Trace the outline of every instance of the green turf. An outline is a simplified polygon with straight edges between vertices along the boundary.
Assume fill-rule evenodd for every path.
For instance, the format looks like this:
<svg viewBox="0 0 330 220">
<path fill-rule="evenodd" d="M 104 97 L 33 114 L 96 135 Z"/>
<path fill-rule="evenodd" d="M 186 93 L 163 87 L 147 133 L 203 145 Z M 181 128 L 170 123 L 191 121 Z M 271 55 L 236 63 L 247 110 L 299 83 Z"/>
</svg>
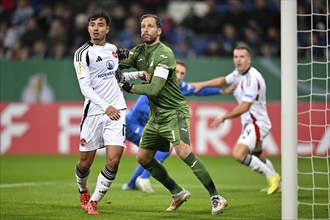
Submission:
<svg viewBox="0 0 330 220">
<path fill-rule="evenodd" d="M 198 181 L 187 166 L 176 156 L 169 157 L 164 164 L 173 178 L 182 186 L 191 191 L 191 197 L 177 212 L 171 213 L 164 212 L 170 202 L 170 193 L 155 180 L 151 180 L 156 193 L 152 194 L 147 194 L 140 191 L 122 191 L 121 187 L 129 178 L 136 165 L 135 156 L 123 156 L 117 178 L 99 205 L 100 216 L 89 216 L 81 209 L 75 180 L 74 167 L 79 156 L 1 156 L 0 197 L 0 219 L 55 219 L 59 220 L 66 219 L 113 219 L 117 220 L 126 219 L 225 219 L 281 219 L 281 194 L 266 195 L 258 191 L 267 185 L 263 176 L 236 162 L 230 157 L 201 157 L 208 168 L 219 190 L 230 204 L 220 216 L 211 216 L 211 210 L 210 199 L 207 192 Z M 98 173 L 104 165 L 104 157 L 98 155 L 93 165 L 89 181 L 91 191 L 93 191 Z M 280 158 L 271 158 L 276 168 L 280 171 Z"/>
</svg>

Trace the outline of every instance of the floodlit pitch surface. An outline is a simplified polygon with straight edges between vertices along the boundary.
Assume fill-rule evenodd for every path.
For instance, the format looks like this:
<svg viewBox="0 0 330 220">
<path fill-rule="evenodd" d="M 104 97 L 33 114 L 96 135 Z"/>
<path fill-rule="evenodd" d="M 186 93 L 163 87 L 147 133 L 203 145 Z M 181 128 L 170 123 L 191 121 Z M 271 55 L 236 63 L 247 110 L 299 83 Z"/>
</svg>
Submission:
<svg viewBox="0 0 330 220">
<path fill-rule="evenodd" d="M 155 180 L 151 179 L 152 184 L 157 193 L 149 194 L 138 191 L 122 191 L 121 187 L 129 178 L 137 164 L 134 156 L 123 156 L 117 177 L 107 194 L 99 204 L 100 216 L 88 216 L 80 206 L 74 171 L 75 164 L 79 156 L 20 156 L 0 156 L 1 169 L 0 176 L 0 219 L 35 219 L 92 219 L 143 219 L 215 219 L 211 214 L 211 205 L 209 195 L 187 166 L 175 155 L 170 156 L 164 163 L 172 177 L 183 187 L 191 192 L 191 198 L 181 206 L 179 211 L 171 213 L 164 212 L 170 203 L 170 193 Z M 228 200 L 229 205 L 221 215 L 220 219 L 281 219 L 281 193 L 276 193 L 269 196 L 259 190 L 267 185 L 265 178 L 261 175 L 237 163 L 232 157 L 214 157 L 200 156 L 208 168 L 220 192 Z M 89 180 L 90 191 L 93 192 L 97 176 L 104 165 L 104 156 L 97 156 L 94 163 Z M 275 168 L 280 171 L 280 157 L 272 157 Z"/>
</svg>

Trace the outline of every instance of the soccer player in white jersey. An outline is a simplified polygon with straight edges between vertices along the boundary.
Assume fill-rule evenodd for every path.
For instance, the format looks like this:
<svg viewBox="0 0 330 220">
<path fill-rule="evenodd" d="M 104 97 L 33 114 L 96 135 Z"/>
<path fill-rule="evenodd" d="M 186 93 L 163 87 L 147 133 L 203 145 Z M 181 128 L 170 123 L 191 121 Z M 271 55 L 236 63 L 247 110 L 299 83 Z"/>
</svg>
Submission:
<svg viewBox="0 0 330 220">
<path fill-rule="evenodd" d="M 117 49 L 115 45 L 106 42 L 106 35 L 109 33 L 111 20 L 109 14 L 102 10 L 92 12 L 88 19 L 88 31 L 90 35 L 90 42 L 84 44 L 75 52 L 73 61 L 81 91 L 85 98 L 82 121 L 80 128 L 80 158 L 76 166 L 75 173 L 79 191 L 82 208 L 89 214 L 99 214 L 97 205 L 106 193 L 116 176 L 123 151 L 125 147 L 125 115 L 126 103 L 122 92 L 118 84 L 115 74 L 119 64 Z M 90 169 L 96 154 L 96 150 L 104 147 L 106 148 L 106 162 L 104 167 L 99 173 L 94 193 L 90 195 L 88 187 L 88 178 L 90 173 Z M 138 79 L 142 72 L 131 72 L 125 79 Z"/>
<path fill-rule="evenodd" d="M 230 85 L 236 83 L 237 86 L 233 93 L 238 103 L 238 105 L 232 110 L 214 119 L 211 124 L 212 127 L 216 127 L 228 119 L 232 119 L 241 116 L 242 132 L 237 142 L 233 152 L 233 156 L 236 160 L 249 167 L 253 170 L 263 174 L 267 178 L 268 182 L 267 194 L 271 194 L 279 190 L 281 178 L 274 168 L 270 160 L 266 158 L 261 158 L 262 146 L 262 142 L 269 133 L 271 128 L 271 124 L 266 107 L 266 84 L 260 72 L 250 65 L 252 61 L 250 49 L 244 46 L 235 47 L 233 54 L 233 61 L 236 69 L 225 77 L 221 77 L 198 83 L 192 83 L 196 88 L 195 92 L 204 87 L 209 86 L 213 87 Z"/>
</svg>

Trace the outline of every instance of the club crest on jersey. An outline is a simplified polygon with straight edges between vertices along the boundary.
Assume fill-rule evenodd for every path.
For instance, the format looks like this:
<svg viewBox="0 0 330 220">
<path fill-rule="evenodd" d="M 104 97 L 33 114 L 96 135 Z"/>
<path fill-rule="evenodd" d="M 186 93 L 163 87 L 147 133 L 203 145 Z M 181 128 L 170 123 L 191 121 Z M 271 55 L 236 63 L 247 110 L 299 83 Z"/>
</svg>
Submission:
<svg viewBox="0 0 330 220">
<path fill-rule="evenodd" d="M 86 146 L 86 141 L 83 137 L 80 141 L 80 145 L 83 147 Z"/>
<path fill-rule="evenodd" d="M 112 60 L 108 60 L 106 64 L 106 66 L 108 70 L 112 70 L 113 69 L 115 65 L 113 61 Z"/>
<path fill-rule="evenodd" d="M 113 50 L 112 55 L 116 58 L 118 58 L 118 56 L 116 52 L 114 51 Z"/>
</svg>

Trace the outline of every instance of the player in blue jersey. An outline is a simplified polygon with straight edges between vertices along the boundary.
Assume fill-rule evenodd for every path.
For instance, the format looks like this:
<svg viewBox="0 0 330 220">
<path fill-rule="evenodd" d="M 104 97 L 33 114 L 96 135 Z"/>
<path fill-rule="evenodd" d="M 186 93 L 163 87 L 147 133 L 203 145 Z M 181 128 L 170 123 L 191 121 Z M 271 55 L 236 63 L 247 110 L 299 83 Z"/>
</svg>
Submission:
<svg viewBox="0 0 330 220">
<path fill-rule="evenodd" d="M 149 102 L 147 96 L 141 95 L 135 104 L 127 114 L 126 117 L 126 139 L 138 146 L 142 135 L 143 130 L 149 118 L 149 114 L 150 110 Z M 197 92 L 194 92 L 195 88 L 184 81 L 183 80 L 186 75 L 187 67 L 185 63 L 180 60 L 176 60 L 176 73 L 180 89 L 183 95 L 188 96 L 194 95 L 197 96 L 207 96 L 214 95 L 227 94 L 232 93 L 234 87 L 230 87 L 222 90 L 218 88 L 214 88 L 208 87 L 202 89 Z M 123 185 L 122 189 L 127 190 L 140 189 L 145 192 L 150 193 L 154 192 L 150 182 L 150 172 L 146 170 L 140 165 L 138 165 L 130 179 L 127 183 Z M 169 155 L 171 151 L 169 152 L 158 151 L 155 155 L 155 159 L 162 163 Z"/>
</svg>

